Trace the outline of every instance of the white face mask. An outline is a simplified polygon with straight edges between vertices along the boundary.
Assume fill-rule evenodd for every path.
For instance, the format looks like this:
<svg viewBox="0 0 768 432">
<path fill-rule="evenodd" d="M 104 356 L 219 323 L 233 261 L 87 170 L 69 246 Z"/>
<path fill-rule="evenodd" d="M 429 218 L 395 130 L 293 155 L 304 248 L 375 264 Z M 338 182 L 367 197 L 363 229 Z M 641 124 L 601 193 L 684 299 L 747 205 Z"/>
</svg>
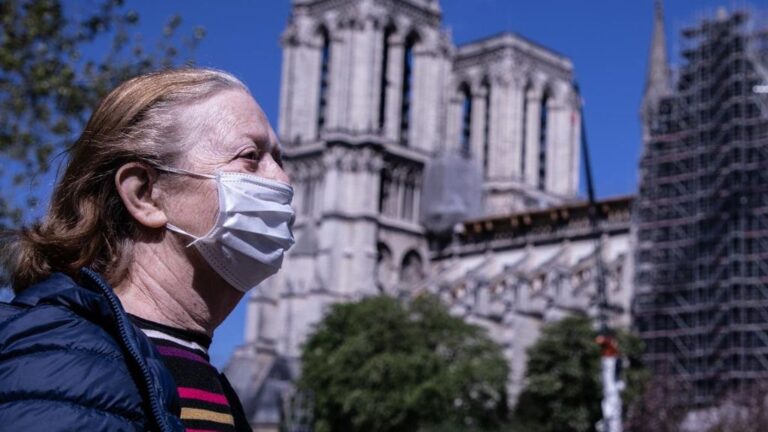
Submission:
<svg viewBox="0 0 768 432">
<path fill-rule="evenodd" d="M 292 187 L 284 183 L 263 178 L 250 174 L 230 172 L 218 172 L 215 176 L 196 173 L 176 168 L 162 167 L 163 171 L 190 176 L 215 179 L 218 187 L 219 211 L 216 221 L 210 231 L 202 237 L 197 237 L 169 223 L 166 229 L 195 239 L 187 247 L 194 245 L 206 261 L 221 277 L 238 290 L 246 292 L 277 272 L 281 267 L 284 253 L 294 244 L 292 229 L 295 213 L 291 205 L 293 194 Z"/>
</svg>

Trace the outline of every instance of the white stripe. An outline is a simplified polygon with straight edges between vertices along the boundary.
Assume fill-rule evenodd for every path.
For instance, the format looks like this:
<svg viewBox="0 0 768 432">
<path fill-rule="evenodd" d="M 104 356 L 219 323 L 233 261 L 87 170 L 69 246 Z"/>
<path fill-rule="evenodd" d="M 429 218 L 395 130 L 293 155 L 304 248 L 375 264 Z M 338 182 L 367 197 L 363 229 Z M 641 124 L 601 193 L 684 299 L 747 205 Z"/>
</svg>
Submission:
<svg viewBox="0 0 768 432">
<path fill-rule="evenodd" d="M 188 341 L 174 337 L 162 332 L 156 330 L 146 329 L 141 329 L 148 337 L 170 341 L 191 349 L 199 350 L 207 355 L 208 351 L 203 347 L 199 344 L 194 342 Z"/>
</svg>

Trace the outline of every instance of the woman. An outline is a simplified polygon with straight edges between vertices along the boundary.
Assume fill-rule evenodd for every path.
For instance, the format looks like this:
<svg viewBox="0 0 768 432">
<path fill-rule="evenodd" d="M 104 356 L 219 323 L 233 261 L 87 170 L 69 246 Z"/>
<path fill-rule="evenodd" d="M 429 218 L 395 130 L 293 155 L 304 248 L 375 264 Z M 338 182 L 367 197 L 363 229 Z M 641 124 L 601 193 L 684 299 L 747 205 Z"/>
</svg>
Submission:
<svg viewBox="0 0 768 432">
<path fill-rule="evenodd" d="M 10 272 L 16 296 L 11 305 L 0 310 L 0 430 L 237 430 L 250 430 L 240 404 L 226 380 L 208 362 L 207 349 L 212 334 L 245 293 L 278 270 L 284 253 L 293 243 L 292 189 L 280 163 L 280 148 L 265 116 L 244 85 L 230 75 L 219 71 L 187 68 L 144 75 L 121 84 L 100 103 L 70 153 L 68 164 L 54 191 L 48 213 L 41 223 L 21 231 L 9 247 Z"/>
</svg>

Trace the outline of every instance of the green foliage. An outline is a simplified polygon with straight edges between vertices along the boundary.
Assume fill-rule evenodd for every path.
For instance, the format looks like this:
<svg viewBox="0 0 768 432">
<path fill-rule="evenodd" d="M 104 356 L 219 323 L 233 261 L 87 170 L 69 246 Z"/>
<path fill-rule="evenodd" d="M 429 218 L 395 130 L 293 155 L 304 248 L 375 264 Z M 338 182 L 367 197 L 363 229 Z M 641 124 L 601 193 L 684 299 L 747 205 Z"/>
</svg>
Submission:
<svg viewBox="0 0 768 432">
<path fill-rule="evenodd" d="M 602 417 L 601 410 L 602 389 L 600 371 L 600 349 L 596 342 L 597 333 L 591 321 L 586 317 L 573 316 L 551 324 L 543 328 L 541 336 L 529 350 L 526 374 L 526 385 L 520 396 L 515 412 L 516 419 L 524 426 L 524 430 L 535 432 L 579 432 L 594 431 L 596 422 Z M 639 397 L 648 375 L 639 360 L 643 349 L 640 340 L 625 331 L 616 335 L 625 360 L 624 378 L 627 388 L 623 394 L 624 406 L 629 406 Z"/>
<path fill-rule="evenodd" d="M 623 359 L 623 363 L 624 369 L 622 378 L 626 386 L 622 394 L 623 407 L 625 418 L 628 414 L 643 398 L 647 387 L 651 379 L 652 375 L 650 370 L 643 366 L 642 358 L 645 348 L 645 346 L 641 339 L 634 334 L 624 330 L 618 332 L 616 335 Z"/>
<path fill-rule="evenodd" d="M 449 314 L 435 297 L 420 297 L 404 305 L 389 297 L 374 297 L 356 303 L 335 305 L 305 345 L 303 355 L 303 373 L 299 384 L 302 389 L 311 393 L 314 399 L 315 431 L 320 432 L 336 431 L 397 432 L 436 430 L 493 430 L 504 421 L 506 414 L 505 385 L 508 373 L 508 367 L 499 347 L 492 342 L 483 330 Z"/>
<path fill-rule="evenodd" d="M 123 8 L 124 0 L 95 0 L 88 3 L 88 10 L 64 10 L 79 6 L 57 0 L 1 0 L 0 5 L 0 114 L 0 177 L 12 177 L 12 184 L 19 187 L 49 169 L 52 157 L 73 142 L 96 104 L 108 91 L 126 78 L 161 67 L 167 67 L 179 62 L 179 45 L 190 53 L 205 34 L 199 27 L 189 38 L 179 41 L 175 34 L 181 22 L 178 16 L 171 17 L 163 30 L 163 37 L 151 51 L 143 47 L 140 35 L 133 33 L 139 21 L 138 13 Z M 5 189 L 0 196 L 0 227 L 20 221 L 22 214 L 15 200 L 10 199 L 9 190 Z M 109 42 L 102 58 L 97 59 L 85 57 L 84 50 L 95 43 Z M 26 206 L 34 206 L 37 200 L 31 194 L 27 199 Z M 9 162 L 18 166 L 15 172 L 7 172 Z"/>
</svg>

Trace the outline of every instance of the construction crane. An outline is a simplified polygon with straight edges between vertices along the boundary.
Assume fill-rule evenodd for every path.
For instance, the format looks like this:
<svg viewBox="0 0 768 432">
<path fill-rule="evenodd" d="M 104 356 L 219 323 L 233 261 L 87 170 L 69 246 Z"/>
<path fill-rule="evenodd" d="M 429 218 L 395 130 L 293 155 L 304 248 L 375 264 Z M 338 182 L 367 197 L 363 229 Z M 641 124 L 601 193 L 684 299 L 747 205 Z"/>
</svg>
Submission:
<svg viewBox="0 0 768 432">
<path fill-rule="evenodd" d="M 601 375 L 603 391 L 603 398 L 601 402 L 602 419 L 597 426 L 599 432 L 622 432 L 622 409 L 621 392 L 624 387 L 619 375 L 621 361 L 619 347 L 613 331 L 610 327 L 608 317 L 609 305 L 606 287 L 602 242 L 602 231 L 599 225 L 600 210 L 595 197 L 594 187 L 583 104 L 580 99 L 581 148 L 584 160 L 586 183 L 589 207 L 589 218 L 591 229 L 591 234 L 594 238 L 595 275 L 598 334 L 596 341 L 601 347 Z M 580 98 L 579 86 L 575 83 L 576 91 Z"/>
</svg>

